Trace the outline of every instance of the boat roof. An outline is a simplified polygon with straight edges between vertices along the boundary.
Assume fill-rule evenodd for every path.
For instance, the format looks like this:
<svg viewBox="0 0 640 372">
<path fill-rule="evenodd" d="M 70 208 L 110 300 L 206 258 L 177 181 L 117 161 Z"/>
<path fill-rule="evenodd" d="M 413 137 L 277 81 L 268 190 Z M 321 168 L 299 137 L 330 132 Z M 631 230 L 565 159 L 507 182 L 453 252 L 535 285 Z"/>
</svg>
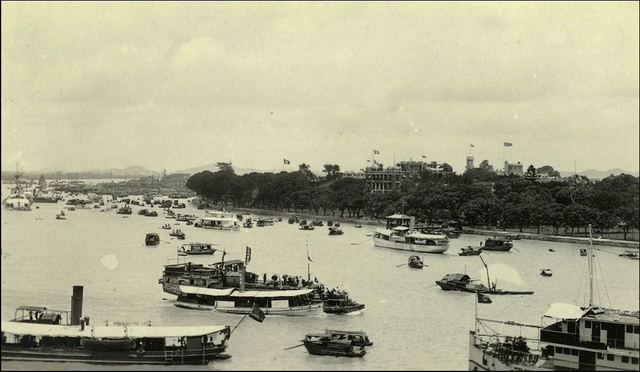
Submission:
<svg viewBox="0 0 640 372">
<path fill-rule="evenodd" d="M 400 231 L 404 231 L 409 230 L 409 227 L 403 226 L 397 226 L 391 229 L 393 230 Z"/>
<path fill-rule="evenodd" d="M 48 311 L 46 307 L 28 306 L 20 306 L 15 310 L 37 311 L 40 312 Z"/>
<path fill-rule="evenodd" d="M 389 219 L 410 219 L 413 217 L 402 214 L 392 214 L 394 215 L 387 216 L 384 218 Z"/>
<path fill-rule="evenodd" d="M 17 334 L 27 334 L 35 336 L 70 337 L 118 338 L 132 338 L 155 337 L 170 337 L 199 336 L 218 332 L 223 330 L 227 327 L 215 325 L 209 326 L 174 326 L 170 327 L 160 326 L 127 326 L 121 325 L 99 326 L 91 326 L 85 327 L 83 331 L 78 325 L 74 326 L 47 324 L 14 322 L 8 321 L 1 321 L 2 332 Z"/>
<path fill-rule="evenodd" d="M 350 331 L 334 330 L 330 330 L 328 329 L 324 332 L 327 334 L 349 334 L 366 336 L 366 333 L 362 331 Z"/>
<path fill-rule="evenodd" d="M 443 278 L 443 280 L 454 280 L 458 281 L 464 279 L 469 279 L 470 281 L 470 277 L 466 274 L 458 273 L 454 273 L 456 274 L 446 274 Z"/>
<path fill-rule="evenodd" d="M 179 290 L 183 293 L 188 294 L 197 294 L 215 296 L 227 296 L 231 294 L 236 288 L 218 289 L 201 287 L 189 286 L 179 286 Z"/>
<path fill-rule="evenodd" d="M 236 291 L 231 294 L 230 297 L 245 297 L 258 298 L 281 297 L 293 297 L 310 294 L 315 290 L 311 289 L 301 289 L 299 290 L 272 290 L 250 291 L 243 291 L 245 292 Z"/>
</svg>

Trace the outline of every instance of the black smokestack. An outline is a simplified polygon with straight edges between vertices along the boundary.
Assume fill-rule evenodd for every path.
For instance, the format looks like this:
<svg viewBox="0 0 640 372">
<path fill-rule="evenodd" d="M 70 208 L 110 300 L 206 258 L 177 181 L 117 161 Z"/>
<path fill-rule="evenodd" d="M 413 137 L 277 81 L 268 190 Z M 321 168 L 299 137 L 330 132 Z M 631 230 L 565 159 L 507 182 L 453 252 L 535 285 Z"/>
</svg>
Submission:
<svg viewBox="0 0 640 372">
<path fill-rule="evenodd" d="M 82 317 L 83 295 L 83 286 L 73 286 L 73 293 L 71 301 L 71 325 L 80 325 L 80 318 Z"/>
</svg>

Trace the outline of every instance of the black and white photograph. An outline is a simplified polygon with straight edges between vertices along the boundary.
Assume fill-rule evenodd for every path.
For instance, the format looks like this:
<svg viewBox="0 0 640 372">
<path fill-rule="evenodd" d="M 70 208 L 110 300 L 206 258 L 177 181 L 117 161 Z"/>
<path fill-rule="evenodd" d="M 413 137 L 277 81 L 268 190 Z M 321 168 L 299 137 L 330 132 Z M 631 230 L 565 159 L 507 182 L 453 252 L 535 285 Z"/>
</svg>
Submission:
<svg viewBox="0 0 640 372">
<path fill-rule="evenodd" d="M 632 1 L 339 1 L 1 1 L 1 9 L 1 310 L 1 370 L 11 371 L 238 371 L 242 370 L 473 371 L 640 370 L 640 3 Z"/>
</svg>

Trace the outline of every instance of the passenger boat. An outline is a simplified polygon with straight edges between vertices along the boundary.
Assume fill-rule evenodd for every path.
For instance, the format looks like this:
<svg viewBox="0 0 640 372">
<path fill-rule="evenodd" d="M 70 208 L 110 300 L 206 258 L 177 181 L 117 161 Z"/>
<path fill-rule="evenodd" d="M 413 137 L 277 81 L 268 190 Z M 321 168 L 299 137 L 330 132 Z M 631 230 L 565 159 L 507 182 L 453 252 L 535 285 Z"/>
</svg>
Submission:
<svg viewBox="0 0 640 372">
<path fill-rule="evenodd" d="M 459 256 L 464 256 L 479 255 L 482 251 L 483 247 L 476 247 L 468 246 L 466 247 L 462 247 L 459 253 Z"/>
<path fill-rule="evenodd" d="M 357 303 L 357 302 L 351 299 L 346 291 L 336 290 L 331 290 L 326 292 L 322 295 L 323 303 L 323 312 L 331 314 L 344 314 L 353 312 L 361 310 L 365 308 L 364 304 Z"/>
<path fill-rule="evenodd" d="M 44 307 L 22 306 L 16 310 L 16 316 L 12 321 L 1 321 L 2 338 L 1 357 L 2 361 L 78 362 L 104 365 L 143 364 L 167 365 L 172 364 L 206 364 L 215 359 L 225 359 L 231 357 L 225 352 L 232 331 L 229 326 L 206 325 L 192 326 L 161 326 L 120 324 L 118 323 L 101 326 L 89 324 L 89 317 L 82 318 L 83 286 L 74 286 L 71 311 L 50 310 Z"/>
<path fill-rule="evenodd" d="M 253 227 L 253 223 L 252 218 L 248 218 L 243 221 L 243 227 L 247 228 L 251 228 Z"/>
<path fill-rule="evenodd" d="M 628 250 L 618 255 L 621 257 L 623 257 L 636 260 L 640 259 L 637 252 Z"/>
<path fill-rule="evenodd" d="M 481 283 L 473 283 L 474 280 L 470 278 L 467 274 L 455 273 L 457 274 L 447 274 L 440 280 L 435 282 L 442 290 L 449 291 L 461 291 L 465 292 L 489 294 L 504 295 L 529 295 L 535 293 L 532 291 L 520 291 L 499 289 L 496 287 L 496 283 L 491 283 L 489 276 L 488 268 L 481 256 L 478 256 L 482 261 L 486 271 L 488 287 Z"/>
<path fill-rule="evenodd" d="M 588 305 L 583 307 L 564 303 L 552 303 L 542 317 L 540 325 L 532 325 L 511 321 L 476 318 L 475 329 L 469 332 L 469 370 L 521 370 L 525 371 L 592 370 L 638 371 L 640 354 L 640 314 L 638 310 L 633 311 L 606 309 L 594 304 L 594 264 L 591 226 L 588 227 L 590 235 L 588 260 L 589 296 Z M 527 338 L 513 335 L 530 330 L 535 332 L 535 336 Z M 494 331 L 495 327 L 486 323 L 500 323 L 500 331 Z M 511 326 L 518 327 L 509 332 Z"/>
<path fill-rule="evenodd" d="M 554 274 L 553 273 L 551 269 L 541 269 L 540 271 L 540 275 L 543 276 L 550 277 Z"/>
<path fill-rule="evenodd" d="M 408 260 L 408 265 L 409 267 L 422 269 L 424 265 L 422 259 L 416 255 L 411 255 Z"/>
<path fill-rule="evenodd" d="M 328 235 L 343 235 L 343 230 L 338 227 L 332 226 L 328 228 Z"/>
<path fill-rule="evenodd" d="M 156 245 L 160 243 L 160 238 L 158 234 L 156 233 L 147 233 L 145 237 L 145 244 L 148 245 Z"/>
<path fill-rule="evenodd" d="M 509 251 L 513 246 L 511 238 L 503 237 L 498 237 L 494 236 L 486 239 L 482 248 L 487 251 Z"/>
<path fill-rule="evenodd" d="M 10 210 L 21 211 L 31 211 L 31 201 L 27 198 L 25 194 L 16 193 L 7 197 L 4 201 L 5 207 Z"/>
<path fill-rule="evenodd" d="M 208 229 L 228 231 L 240 231 L 240 222 L 234 214 L 220 211 L 205 211 L 205 217 L 201 218 L 202 219 L 193 226 Z"/>
<path fill-rule="evenodd" d="M 241 260 L 224 260 L 225 253 L 223 251 L 223 260 L 208 265 L 196 264 L 190 262 L 165 265 L 163 271 L 162 276 L 157 282 L 163 286 L 163 292 L 178 296 L 182 293 L 179 286 L 191 286 L 201 288 L 225 289 L 230 288 L 240 289 L 243 285 L 246 290 L 283 290 L 314 289 L 317 294 L 317 301 L 321 301 L 319 289 L 320 285 L 314 281 L 297 278 L 285 274 L 281 277 L 274 273 L 269 279 L 265 273 L 261 281 L 257 274 L 244 270 L 248 262 Z"/>
<path fill-rule="evenodd" d="M 449 246 L 448 238 L 443 235 L 427 234 L 421 233 L 415 230 L 415 218 L 400 214 L 395 214 L 386 217 L 386 227 L 376 229 L 373 236 L 374 245 L 378 247 L 402 250 L 411 251 L 421 253 L 442 253 L 448 250 Z"/>
<path fill-rule="evenodd" d="M 350 333 L 346 332 L 332 332 L 331 333 L 327 332 L 323 333 L 310 333 L 306 334 L 304 339 L 301 341 L 309 353 L 313 355 L 333 356 L 338 357 L 363 357 L 366 353 L 365 346 L 360 344 L 362 341 L 356 341 Z"/>
<path fill-rule="evenodd" d="M 250 311 L 254 303 L 260 308 L 265 315 L 278 315 L 299 316 L 320 315 L 323 311 L 323 303 L 315 300 L 315 291 L 311 289 L 285 290 L 255 290 L 247 291 L 235 288 L 228 288 L 220 289 L 189 286 L 179 286 L 180 294 L 174 304 L 175 306 L 189 309 L 202 310 L 214 310 L 218 312 L 237 314 L 245 314 Z"/>
<path fill-rule="evenodd" d="M 182 244 L 178 249 L 178 254 L 191 255 L 210 255 L 214 254 L 217 250 L 211 246 L 213 245 L 209 243 L 205 243 L 191 242 L 193 243 Z"/>
</svg>

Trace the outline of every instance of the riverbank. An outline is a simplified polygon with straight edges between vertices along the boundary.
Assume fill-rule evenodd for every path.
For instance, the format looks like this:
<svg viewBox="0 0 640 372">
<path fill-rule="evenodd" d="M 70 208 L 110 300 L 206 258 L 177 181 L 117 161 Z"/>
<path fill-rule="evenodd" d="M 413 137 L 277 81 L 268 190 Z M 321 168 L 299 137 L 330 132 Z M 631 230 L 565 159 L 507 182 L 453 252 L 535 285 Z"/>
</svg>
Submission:
<svg viewBox="0 0 640 372">
<path fill-rule="evenodd" d="M 560 236 L 544 234 L 522 233 L 507 231 L 486 230 L 470 228 L 463 228 L 464 233 L 480 235 L 495 236 L 500 236 L 504 237 L 509 236 L 517 236 L 521 239 L 556 242 L 573 243 L 587 245 L 589 244 L 589 238 L 584 237 L 566 236 Z M 634 241 L 628 241 L 613 239 L 593 238 L 593 246 L 601 245 L 610 246 L 640 249 L 640 242 Z"/>
<path fill-rule="evenodd" d="M 541 241 L 559 242 L 589 245 L 589 239 L 585 237 L 549 235 L 550 234 L 521 233 L 513 231 L 491 230 L 463 227 L 463 233 L 490 236 L 518 236 L 522 239 L 536 240 Z M 275 211 L 246 208 L 229 208 L 237 213 L 258 215 L 261 216 L 280 216 L 287 219 L 292 216 L 297 216 L 309 220 L 317 218 L 324 221 L 332 220 L 342 223 L 354 223 L 357 221 L 364 225 L 379 226 L 384 226 L 384 220 L 375 220 L 337 217 L 329 215 L 325 216 L 306 213 L 298 213 L 282 211 Z M 636 241 L 628 241 L 615 239 L 593 238 L 593 245 L 600 245 L 629 248 L 640 249 L 640 242 Z"/>
</svg>

